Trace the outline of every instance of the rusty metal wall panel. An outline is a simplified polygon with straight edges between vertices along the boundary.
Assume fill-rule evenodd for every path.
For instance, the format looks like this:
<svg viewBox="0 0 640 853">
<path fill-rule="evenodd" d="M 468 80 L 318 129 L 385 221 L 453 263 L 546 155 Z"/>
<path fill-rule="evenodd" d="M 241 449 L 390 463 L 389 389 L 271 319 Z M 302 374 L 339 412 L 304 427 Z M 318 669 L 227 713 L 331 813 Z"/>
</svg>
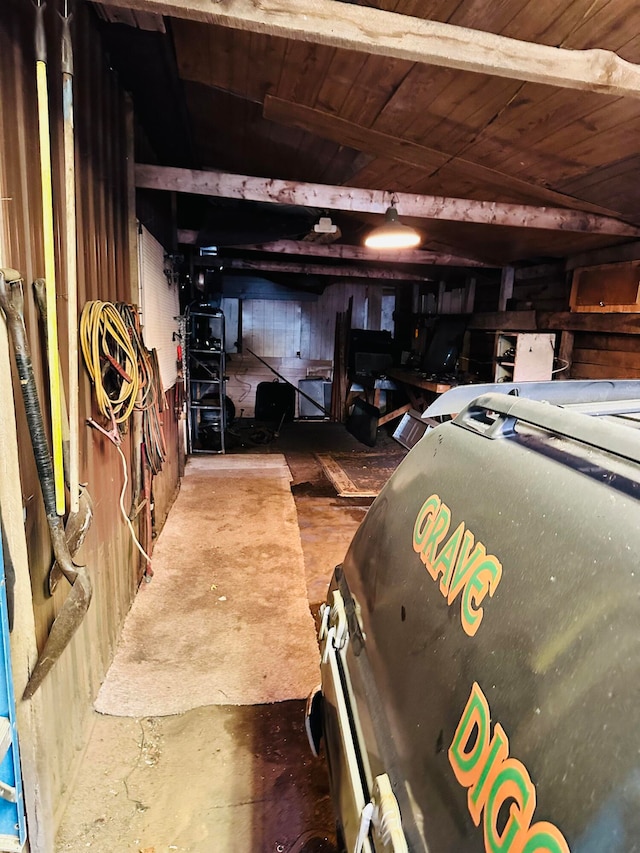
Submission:
<svg viewBox="0 0 640 853">
<path fill-rule="evenodd" d="M 94 586 L 93 600 L 84 623 L 45 681 L 46 702 L 43 716 L 35 721 L 48 747 L 41 781 L 61 814 L 65 801 L 65 792 L 87 734 L 92 700 L 106 672 L 124 619 L 136 590 L 138 560 L 119 510 L 118 502 L 122 479 L 120 458 L 111 444 L 84 425 L 87 416 L 98 417 L 87 373 L 80 369 L 80 479 L 87 483 L 94 502 L 94 521 L 79 557 L 86 564 Z M 85 4 L 78 4 L 73 25 L 77 187 L 78 293 L 80 310 L 88 299 L 132 301 L 129 224 L 127 162 L 133 140 L 127 139 L 126 100 L 101 48 L 92 14 Z M 0 198 L 0 265 L 18 268 L 25 277 L 26 322 L 38 385 L 45 408 L 47 401 L 46 364 L 30 283 L 44 272 L 38 149 L 32 4 L 6 0 L 0 7 Z M 38 648 L 42 649 L 52 623 L 66 595 L 65 583 L 52 598 L 45 591 L 51 556 L 47 526 L 21 399 L 16 400 L 20 444 L 19 453 Z M 54 5 L 46 12 L 55 217 L 60 341 L 67 339 L 65 266 L 59 254 L 64 243 L 60 46 L 61 26 Z M 170 456 L 156 488 L 156 516 L 164 519 L 178 483 L 177 429 L 173 405 L 164 414 Z M 124 436 L 123 451 L 131 459 L 131 433 Z"/>
</svg>

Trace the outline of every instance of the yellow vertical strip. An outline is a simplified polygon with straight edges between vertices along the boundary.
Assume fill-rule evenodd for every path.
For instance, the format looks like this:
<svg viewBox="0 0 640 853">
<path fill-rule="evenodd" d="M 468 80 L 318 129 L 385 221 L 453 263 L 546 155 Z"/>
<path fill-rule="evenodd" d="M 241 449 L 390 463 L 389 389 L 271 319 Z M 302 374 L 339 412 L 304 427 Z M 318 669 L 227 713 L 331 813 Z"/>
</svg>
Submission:
<svg viewBox="0 0 640 853">
<path fill-rule="evenodd" d="M 41 175 L 43 216 L 44 258 L 46 289 L 48 337 L 48 357 L 53 457 L 56 501 L 56 509 L 59 515 L 63 515 L 65 511 L 65 499 L 62 442 L 61 393 L 56 304 L 55 261 L 50 137 L 46 65 L 44 61 L 36 61 L 37 77 L 38 113 Z"/>
</svg>

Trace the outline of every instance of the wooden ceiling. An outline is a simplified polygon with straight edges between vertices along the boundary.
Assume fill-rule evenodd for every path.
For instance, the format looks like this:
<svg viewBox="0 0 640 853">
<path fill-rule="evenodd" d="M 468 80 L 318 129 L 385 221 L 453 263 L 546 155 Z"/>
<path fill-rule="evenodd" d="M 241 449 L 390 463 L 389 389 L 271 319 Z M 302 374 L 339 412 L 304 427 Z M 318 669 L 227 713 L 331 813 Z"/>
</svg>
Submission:
<svg viewBox="0 0 640 853">
<path fill-rule="evenodd" d="M 216 17 L 201 0 L 181 4 L 150 0 L 113 0 L 102 7 L 128 6 L 152 13 L 183 5 L 185 17 L 165 18 L 166 37 L 171 40 L 187 113 L 195 168 L 222 170 L 245 175 L 388 191 L 472 199 L 494 202 L 560 207 L 612 216 L 640 226 L 640 95 L 610 95 L 415 62 L 374 51 L 355 50 L 206 22 Z M 609 50 L 631 63 L 640 64 L 640 6 L 621 0 L 514 0 L 373 0 L 351 4 L 391 12 L 389 31 L 405 15 L 408 33 L 418 17 L 548 46 L 579 50 L 597 48 Z M 621 236 L 409 218 L 402 219 L 416 225 L 424 235 L 423 250 L 444 250 L 498 265 L 562 257 L 626 241 Z M 379 216 L 332 213 L 347 242 L 357 243 Z M 223 6 L 240 10 L 257 5 L 243 0 L 230 0 Z M 320 6 L 340 10 L 345 4 L 325 0 Z M 205 9 L 192 21 L 187 7 Z"/>
</svg>

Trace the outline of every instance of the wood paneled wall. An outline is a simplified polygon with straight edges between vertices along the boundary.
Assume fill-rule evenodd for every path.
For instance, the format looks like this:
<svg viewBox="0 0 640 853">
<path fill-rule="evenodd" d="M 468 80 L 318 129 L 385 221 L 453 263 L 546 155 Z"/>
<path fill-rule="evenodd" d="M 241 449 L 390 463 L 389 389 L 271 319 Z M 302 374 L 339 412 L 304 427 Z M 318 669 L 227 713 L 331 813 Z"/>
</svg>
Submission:
<svg viewBox="0 0 640 853">
<path fill-rule="evenodd" d="M 574 339 L 571 374 L 571 379 L 640 379 L 640 335 L 576 333 Z"/>
<path fill-rule="evenodd" d="M 94 587 L 93 601 L 83 624 L 37 694 L 42 713 L 32 719 L 46 748 L 41 758 L 43 799 L 54 803 L 55 813 L 34 816 L 45 824 L 43 850 L 52 849 L 52 837 L 91 725 L 92 701 L 108 668 L 125 615 L 135 594 L 137 557 L 117 505 L 123 476 L 119 457 L 111 443 L 85 425 L 87 416 L 97 417 L 87 373 L 80 369 L 80 480 L 87 483 L 94 505 L 94 520 L 79 557 L 86 565 Z M 102 50 L 92 13 L 86 4 L 77 4 L 73 27 L 78 227 L 79 308 L 89 299 L 133 302 L 137 288 L 132 281 L 131 243 L 128 167 L 134 141 L 127 136 L 127 101 Z M 43 348 L 30 283 L 44 274 L 33 39 L 34 12 L 32 3 L 5 0 L 0 9 L 0 198 L 0 265 L 17 268 L 24 275 L 26 324 L 40 394 L 46 410 L 46 352 Z M 45 593 L 51 558 L 48 531 L 21 398 L 16 397 L 22 494 L 38 650 L 42 649 L 55 616 L 68 592 L 64 582 L 52 598 Z M 66 339 L 66 283 L 61 248 L 64 244 L 64 206 L 62 188 L 62 122 L 60 52 L 61 27 L 55 3 L 46 12 L 57 261 L 59 330 L 61 343 Z M 163 519 L 175 493 L 178 477 L 178 437 L 173 404 L 164 415 L 171 458 L 156 491 L 156 516 Z M 131 432 L 123 440 L 124 453 L 131 459 Z"/>
</svg>

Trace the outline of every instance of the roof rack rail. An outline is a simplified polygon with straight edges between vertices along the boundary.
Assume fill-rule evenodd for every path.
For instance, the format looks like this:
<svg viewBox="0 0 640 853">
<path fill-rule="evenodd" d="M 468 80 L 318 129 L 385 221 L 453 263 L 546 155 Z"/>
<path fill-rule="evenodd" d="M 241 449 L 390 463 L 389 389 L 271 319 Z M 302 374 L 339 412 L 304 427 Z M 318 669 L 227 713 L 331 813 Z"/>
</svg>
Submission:
<svg viewBox="0 0 640 853">
<path fill-rule="evenodd" d="M 554 381 L 509 383 L 492 383 L 457 386 L 439 396 L 423 413 L 423 417 L 453 416 L 459 412 L 473 400 L 482 395 L 491 393 L 508 394 L 519 397 L 562 405 L 636 399 L 640 401 L 640 380 L 559 380 Z"/>
<path fill-rule="evenodd" d="M 505 394 L 486 394 L 477 398 L 455 417 L 453 423 L 491 439 L 509 438 L 516 435 L 516 424 L 520 422 L 609 453 L 633 462 L 640 464 L 640 433 L 620 424 L 600 420 L 569 409 L 534 400 L 520 398 Z M 489 417 L 490 412 L 498 417 Z"/>
</svg>

